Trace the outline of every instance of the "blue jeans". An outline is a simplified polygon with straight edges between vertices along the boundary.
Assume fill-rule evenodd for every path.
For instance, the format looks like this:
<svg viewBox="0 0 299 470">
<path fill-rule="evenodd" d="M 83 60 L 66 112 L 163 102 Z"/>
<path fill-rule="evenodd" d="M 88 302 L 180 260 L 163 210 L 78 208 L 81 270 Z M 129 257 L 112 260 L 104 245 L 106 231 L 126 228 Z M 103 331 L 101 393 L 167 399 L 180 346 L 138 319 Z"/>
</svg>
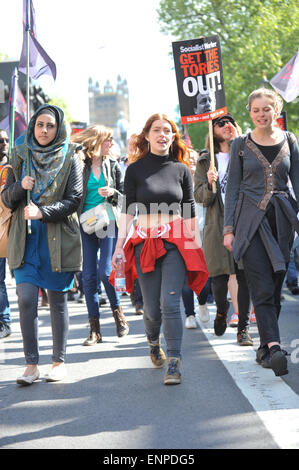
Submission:
<svg viewBox="0 0 299 470">
<path fill-rule="evenodd" d="M 98 282 L 101 281 L 104 285 L 112 310 L 120 305 L 120 297 L 108 280 L 112 269 L 111 261 L 114 251 L 117 238 L 117 229 L 114 231 L 116 235 L 112 237 L 108 235 L 102 238 L 98 238 L 95 234 L 87 234 L 81 229 L 81 233 L 83 253 L 83 271 L 82 275 L 83 287 L 89 318 L 100 318 L 98 288 Z M 99 271 L 97 265 L 97 255 L 100 248 Z M 100 278 L 98 281 L 98 273 Z"/>
<path fill-rule="evenodd" d="M 194 293 L 188 286 L 186 280 L 182 291 L 182 298 L 185 310 L 186 317 L 187 316 L 195 316 L 194 305 Z"/>
<path fill-rule="evenodd" d="M 187 282 L 186 280 L 183 288 L 182 295 L 183 302 L 186 316 L 190 316 L 191 315 L 195 316 L 194 303 L 194 292 L 188 287 Z M 205 305 L 210 291 L 211 279 L 209 278 L 205 285 L 197 297 L 199 305 Z"/>
<path fill-rule="evenodd" d="M 27 283 L 19 283 L 16 289 L 18 297 L 18 301 L 20 318 L 20 323 L 23 340 L 23 344 L 26 364 L 39 364 L 39 346 L 38 323 L 38 294 L 39 288 L 33 284 Z M 65 357 L 66 349 L 69 325 L 68 309 L 67 302 L 67 293 L 65 292 L 48 290 L 50 309 L 50 313 L 53 341 L 53 347 L 52 362 L 65 362 Z"/>
<path fill-rule="evenodd" d="M 180 301 L 186 275 L 186 269 L 184 261 L 179 251 L 176 246 L 164 240 L 164 245 L 167 252 L 165 255 L 156 260 L 154 271 L 145 273 L 142 272 L 140 264 L 140 254 L 144 243 L 138 244 L 135 248 L 135 264 L 144 302 L 144 317 L 145 331 L 148 339 L 153 343 L 159 339 L 161 324 L 163 324 L 163 329 L 167 352 L 167 356 L 172 357 L 180 357 L 183 332 L 183 327 L 180 306 Z"/>
<path fill-rule="evenodd" d="M 286 279 L 287 283 L 288 286 L 293 287 L 298 286 L 298 276 L 295 262 L 295 258 L 294 247 L 292 247 L 292 249 L 290 253 L 290 259 L 287 271 Z"/>
<path fill-rule="evenodd" d="M 8 299 L 6 286 L 5 282 L 6 270 L 6 258 L 0 258 L 0 321 L 2 322 L 9 323 L 11 322 L 10 313 L 10 308 Z"/>
</svg>

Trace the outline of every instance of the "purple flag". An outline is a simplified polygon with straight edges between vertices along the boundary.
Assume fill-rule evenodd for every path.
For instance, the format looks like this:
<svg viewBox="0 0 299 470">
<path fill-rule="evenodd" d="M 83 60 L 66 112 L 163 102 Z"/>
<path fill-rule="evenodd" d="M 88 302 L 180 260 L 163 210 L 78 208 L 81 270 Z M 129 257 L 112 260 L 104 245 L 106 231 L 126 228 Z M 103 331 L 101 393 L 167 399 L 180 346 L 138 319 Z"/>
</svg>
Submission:
<svg viewBox="0 0 299 470">
<path fill-rule="evenodd" d="M 56 77 L 56 65 L 41 46 L 36 37 L 35 12 L 33 4 L 33 0 L 23 0 L 23 25 L 24 29 L 23 34 L 23 44 L 19 66 L 19 71 L 25 74 L 27 73 L 26 63 L 26 31 L 29 31 L 29 74 L 31 78 L 36 80 L 42 75 L 46 74 L 52 76 L 55 81 Z"/>
<path fill-rule="evenodd" d="M 296 54 L 292 58 L 270 81 L 270 83 L 284 99 L 288 102 L 294 101 L 299 94 L 299 49 Z"/>
</svg>

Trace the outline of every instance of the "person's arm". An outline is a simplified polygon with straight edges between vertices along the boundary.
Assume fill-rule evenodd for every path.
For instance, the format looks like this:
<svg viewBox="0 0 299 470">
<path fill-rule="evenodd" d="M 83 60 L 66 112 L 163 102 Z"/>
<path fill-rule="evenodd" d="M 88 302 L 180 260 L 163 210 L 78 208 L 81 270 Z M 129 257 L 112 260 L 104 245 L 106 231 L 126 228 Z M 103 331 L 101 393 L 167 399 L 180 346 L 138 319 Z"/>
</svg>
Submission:
<svg viewBox="0 0 299 470">
<path fill-rule="evenodd" d="M 73 158 L 71 169 L 68 179 L 63 197 L 63 199 L 54 203 L 50 205 L 44 206 L 39 207 L 42 214 L 42 222 L 57 222 L 62 221 L 66 217 L 74 212 L 76 212 L 79 206 L 83 193 L 83 187 L 82 166 L 77 154 Z"/>
<path fill-rule="evenodd" d="M 182 210 L 183 219 L 188 231 L 192 236 L 199 247 L 202 246 L 199 228 L 199 224 L 198 220 L 196 216 L 195 207 L 193 187 L 193 181 L 191 172 L 189 168 L 185 168 L 185 172 L 182 189 L 183 189 Z"/>
<path fill-rule="evenodd" d="M 136 206 L 136 184 L 134 171 L 130 165 L 126 171 L 124 185 L 124 195 L 122 209 L 119 221 L 118 233 L 118 237 L 114 253 L 112 257 L 112 268 L 115 270 L 116 267 L 115 262 L 117 255 L 121 255 L 124 262 L 126 261 L 124 252 L 123 248 L 127 237 L 132 226 L 135 214 Z"/>
<path fill-rule="evenodd" d="M 230 150 L 230 158 L 228 178 L 225 197 L 224 218 L 224 226 L 223 230 L 224 238 L 224 245 L 230 252 L 232 249 L 234 238 L 234 218 L 236 206 L 238 200 L 240 187 L 243 175 L 241 156 L 240 158 L 239 153 L 241 142 L 241 138 L 236 138 L 232 143 Z"/>
<path fill-rule="evenodd" d="M 22 181 L 16 181 L 12 168 L 8 167 L 6 177 L 4 188 L 1 194 L 1 198 L 4 205 L 14 211 L 19 205 L 22 200 L 26 200 L 27 189 L 31 189 L 34 183 L 34 179 L 27 176 L 24 177 Z"/>
<path fill-rule="evenodd" d="M 210 169 L 210 163 L 209 159 L 203 159 L 199 158 L 197 162 L 194 177 L 194 197 L 196 202 L 202 204 L 204 208 L 211 206 L 214 202 L 216 198 L 216 193 L 213 193 L 212 188 L 212 182 L 217 181 L 218 175 L 216 170 Z"/>
<path fill-rule="evenodd" d="M 296 199 L 298 208 L 299 210 L 299 148 L 298 141 L 294 135 L 291 135 L 290 149 L 291 153 L 291 161 L 290 172 L 289 174 L 292 185 Z"/>
</svg>

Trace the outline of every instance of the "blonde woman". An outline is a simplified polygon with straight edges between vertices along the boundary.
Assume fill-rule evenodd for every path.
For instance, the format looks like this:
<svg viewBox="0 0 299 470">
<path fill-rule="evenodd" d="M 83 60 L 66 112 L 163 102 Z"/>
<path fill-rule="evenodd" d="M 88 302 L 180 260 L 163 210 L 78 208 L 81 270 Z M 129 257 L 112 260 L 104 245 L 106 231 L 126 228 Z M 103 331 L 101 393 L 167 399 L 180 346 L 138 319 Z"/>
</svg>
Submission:
<svg viewBox="0 0 299 470">
<path fill-rule="evenodd" d="M 117 162 L 108 156 L 113 142 L 112 130 L 102 125 L 92 125 L 83 131 L 74 135 L 72 141 L 82 145 L 84 154 L 83 187 L 83 196 L 78 211 L 79 216 L 86 211 L 100 204 L 105 204 L 109 215 L 110 223 L 107 228 L 95 233 L 88 234 L 81 228 L 81 232 L 83 251 L 83 286 L 88 312 L 90 327 L 89 336 L 83 344 L 89 346 L 102 342 L 102 337 L 100 329 L 100 318 L 98 288 L 98 281 L 103 282 L 110 304 L 116 325 L 117 334 L 120 338 L 128 333 L 129 329 L 120 302 L 120 297 L 108 280 L 111 270 L 111 259 L 114 251 L 118 230 L 117 209 L 120 195 L 123 191 L 123 183 L 119 166 Z M 97 274 L 97 253 L 100 248 L 99 269 L 99 279 Z"/>
<path fill-rule="evenodd" d="M 261 343 L 256 356 L 257 362 L 263 366 L 272 368 L 276 376 L 288 374 L 286 354 L 281 350 L 278 324 L 281 290 L 290 255 L 294 228 L 299 232 L 299 225 L 296 214 L 298 207 L 297 203 L 291 196 L 288 187 L 288 178 L 291 182 L 297 201 L 299 201 L 299 150 L 296 138 L 293 134 L 282 131 L 277 125 L 277 120 L 282 108 L 282 100 L 274 91 L 262 88 L 254 91 L 249 95 L 247 108 L 254 127 L 253 131 L 244 137 L 238 137 L 231 146 L 231 160 L 225 202 L 224 231 L 224 246 L 232 252 L 237 263 L 242 259 L 254 307 Z"/>
</svg>

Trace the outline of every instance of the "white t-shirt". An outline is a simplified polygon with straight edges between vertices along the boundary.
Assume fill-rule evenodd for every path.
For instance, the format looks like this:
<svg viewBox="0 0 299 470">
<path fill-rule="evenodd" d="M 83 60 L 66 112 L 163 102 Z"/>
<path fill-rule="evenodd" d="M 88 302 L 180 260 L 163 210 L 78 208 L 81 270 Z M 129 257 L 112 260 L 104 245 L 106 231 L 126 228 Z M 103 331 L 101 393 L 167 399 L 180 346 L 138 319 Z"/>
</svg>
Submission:
<svg viewBox="0 0 299 470">
<path fill-rule="evenodd" d="M 230 155 L 229 152 L 225 153 L 224 152 L 220 152 L 216 154 L 216 156 L 218 164 L 218 174 L 219 182 L 221 190 L 221 194 L 223 203 L 224 205 L 225 198 L 225 194 L 227 182 L 228 174 L 228 164 L 230 159 Z"/>
</svg>

